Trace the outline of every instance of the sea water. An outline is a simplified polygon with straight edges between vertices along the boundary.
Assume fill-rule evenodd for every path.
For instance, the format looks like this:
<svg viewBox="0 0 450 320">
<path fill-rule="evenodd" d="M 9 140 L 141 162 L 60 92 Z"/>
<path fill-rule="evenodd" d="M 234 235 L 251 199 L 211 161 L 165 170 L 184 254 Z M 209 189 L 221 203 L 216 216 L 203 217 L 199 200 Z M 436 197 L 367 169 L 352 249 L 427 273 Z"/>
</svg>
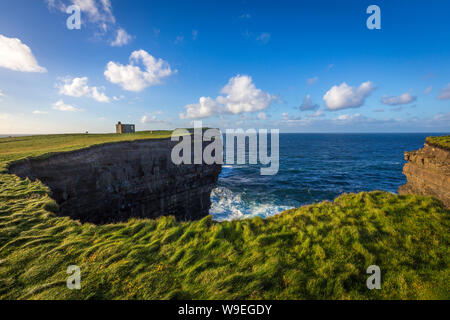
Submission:
<svg viewBox="0 0 450 320">
<path fill-rule="evenodd" d="M 423 147 L 426 136 L 435 135 L 430 133 L 384 134 L 280 134 L 279 152 L 280 156 L 279 173 L 273 176 L 260 176 L 260 165 L 224 165 L 216 187 L 211 194 L 212 205 L 209 213 L 218 221 L 248 218 L 253 216 L 268 217 L 288 209 L 327 200 L 331 201 L 342 193 L 381 190 L 396 193 L 400 185 L 407 183 L 402 171 L 404 164 L 404 152 L 418 149 Z"/>
</svg>

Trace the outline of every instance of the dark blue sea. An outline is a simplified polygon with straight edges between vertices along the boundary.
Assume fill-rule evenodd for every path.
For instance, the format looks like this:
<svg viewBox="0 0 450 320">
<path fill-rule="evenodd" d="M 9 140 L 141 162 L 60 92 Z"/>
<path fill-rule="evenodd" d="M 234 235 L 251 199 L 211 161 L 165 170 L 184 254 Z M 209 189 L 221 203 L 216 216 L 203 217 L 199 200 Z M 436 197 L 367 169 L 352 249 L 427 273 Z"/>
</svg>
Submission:
<svg viewBox="0 0 450 320">
<path fill-rule="evenodd" d="M 273 176 L 260 176 L 260 165 L 224 165 L 218 183 L 218 187 L 211 193 L 212 205 L 210 212 L 216 220 L 242 219 L 255 216 L 268 217 L 290 208 L 333 199 L 345 192 L 355 192 L 381 190 L 396 193 L 399 186 L 405 183 L 406 179 L 402 172 L 404 164 L 404 152 L 422 148 L 426 137 L 437 134 L 414 133 L 412 134 L 280 134 L 279 146 L 280 161 L 278 174 Z"/>
</svg>

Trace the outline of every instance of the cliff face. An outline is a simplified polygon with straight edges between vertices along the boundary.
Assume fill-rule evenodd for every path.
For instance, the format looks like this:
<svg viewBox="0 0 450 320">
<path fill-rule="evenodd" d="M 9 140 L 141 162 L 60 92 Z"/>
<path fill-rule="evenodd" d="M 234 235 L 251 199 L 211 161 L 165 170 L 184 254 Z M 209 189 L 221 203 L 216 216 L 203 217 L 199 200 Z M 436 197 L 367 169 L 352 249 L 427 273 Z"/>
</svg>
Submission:
<svg viewBox="0 0 450 320">
<path fill-rule="evenodd" d="M 221 169 L 221 165 L 174 165 L 171 160 L 171 150 L 176 143 L 164 138 L 164 140 L 146 140 L 106 144 L 70 152 L 57 154 L 45 159 L 28 159 L 12 164 L 9 168 L 10 172 L 22 178 L 39 179 L 52 190 L 52 198 L 56 200 L 60 207 L 59 215 L 66 216 L 85 222 L 104 223 L 124 221 L 132 217 L 141 218 L 153 218 L 163 215 L 174 215 L 179 220 L 192 220 L 201 218 L 209 214 L 211 190 L 215 187 Z"/>
<path fill-rule="evenodd" d="M 407 178 L 407 183 L 399 188 L 399 194 L 412 194 L 429 195 L 441 200 L 450 209 L 450 151 L 448 150 L 427 144 L 425 144 L 425 147 L 419 150 L 405 153 L 405 160 L 409 162 L 404 166 L 403 172 Z"/>
</svg>

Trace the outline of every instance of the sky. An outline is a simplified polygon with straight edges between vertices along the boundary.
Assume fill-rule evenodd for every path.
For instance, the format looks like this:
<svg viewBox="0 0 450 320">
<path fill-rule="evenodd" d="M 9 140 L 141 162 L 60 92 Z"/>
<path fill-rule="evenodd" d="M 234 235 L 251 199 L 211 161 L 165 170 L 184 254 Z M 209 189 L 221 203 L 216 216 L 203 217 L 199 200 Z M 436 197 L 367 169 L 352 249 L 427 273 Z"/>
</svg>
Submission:
<svg viewBox="0 0 450 320">
<path fill-rule="evenodd" d="M 419 1 L 316 0 L 312 1 L 218 1 L 60 0 L 1 0 L 0 8 L 0 134 L 89 133 L 114 132 L 116 122 L 136 124 L 137 131 L 192 127 L 194 120 L 201 120 L 204 126 L 217 127 L 223 130 L 230 128 L 278 129 L 282 132 L 450 132 L 450 1 L 437 0 Z M 380 22 L 380 28 L 368 29 L 367 20 L 376 12 L 367 10 L 370 5 L 378 6 L 380 14 L 371 23 Z M 80 29 L 73 28 L 77 12 L 67 9 L 80 8 Z"/>
</svg>

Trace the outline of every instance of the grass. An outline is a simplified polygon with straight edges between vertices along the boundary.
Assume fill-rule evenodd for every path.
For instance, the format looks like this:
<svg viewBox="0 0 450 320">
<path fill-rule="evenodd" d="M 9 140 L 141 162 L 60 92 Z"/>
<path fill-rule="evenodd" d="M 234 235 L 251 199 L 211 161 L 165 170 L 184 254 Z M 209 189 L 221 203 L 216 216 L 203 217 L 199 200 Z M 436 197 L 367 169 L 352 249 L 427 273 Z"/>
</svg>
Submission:
<svg viewBox="0 0 450 320">
<path fill-rule="evenodd" d="M 173 131 L 155 131 L 151 133 L 148 131 L 143 132 L 138 132 L 131 134 L 72 134 L 50 135 L 22 136 L 24 137 L 4 138 L 0 138 L 0 172 L 6 172 L 7 165 L 11 162 L 25 158 L 34 157 L 47 157 L 54 153 L 66 152 L 89 147 L 95 145 L 124 141 L 130 141 L 146 139 L 152 139 L 169 138 Z"/>
<path fill-rule="evenodd" d="M 125 223 L 98 226 L 56 216 L 57 204 L 50 198 L 50 190 L 38 181 L 22 180 L 13 175 L 0 174 L 0 299 L 449 299 L 449 212 L 440 201 L 427 197 L 411 195 L 400 196 L 380 191 L 343 195 L 334 201 L 301 207 L 264 220 L 260 218 L 229 222 L 215 222 L 209 217 L 193 222 L 178 222 L 172 217 L 164 217 L 154 220 L 131 220 Z M 56 146 L 41 140 L 42 152 L 29 140 L 18 140 L 19 146 L 10 141 L 8 148 L 0 147 L 0 159 L 18 159 L 25 156 L 27 147 L 34 157 L 58 151 Z M 373 264 L 380 266 L 382 273 L 382 290 L 368 290 L 366 268 Z M 81 290 L 68 290 L 66 286 L 66 270 L 69 265 L 78 265 L 81 269 Z M 61 143 L 64 151 L 97 143 L 106 137 L 95 138 L 72 136 L 75 140 L 63 142 L 57 137 L 51 138 Z M 109 137 L 105 142 L 113 142 L 115 137 Z M 17 157 L 10 151 L 16 147 Z"/>
<path fill-rule="evenodd" d="M 434 146 L 443 148 L 450 151 L 450 135 L 446 135 L 448 136 L 431 137 L 427 137 L 426 140 L 427 143 Z"/>
</svg>

